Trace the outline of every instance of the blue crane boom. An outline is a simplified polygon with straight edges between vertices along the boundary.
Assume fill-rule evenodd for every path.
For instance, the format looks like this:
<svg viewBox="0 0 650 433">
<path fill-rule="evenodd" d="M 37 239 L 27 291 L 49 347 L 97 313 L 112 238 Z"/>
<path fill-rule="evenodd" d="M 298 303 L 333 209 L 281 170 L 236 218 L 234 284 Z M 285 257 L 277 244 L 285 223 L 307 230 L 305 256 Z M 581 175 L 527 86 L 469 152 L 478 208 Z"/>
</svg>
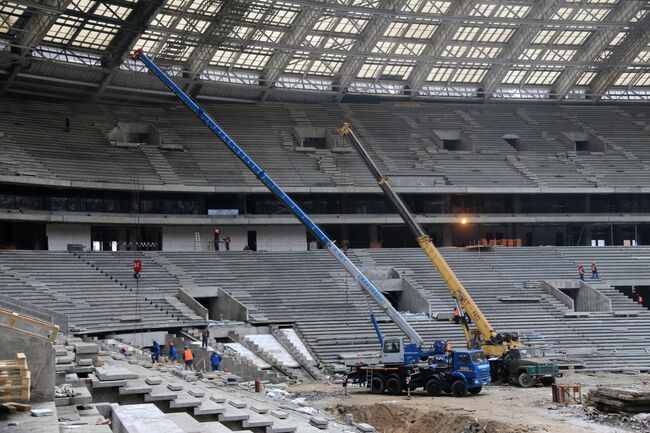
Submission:
<svg viewBox="0 0 650 433">
<path fill-rule="evenodd" d="M 348 258 L 335 244 L 309 217 L 268 175 L 194 100 L 181 89 L 147 56 L 143 52 L 141 48 L 134 52 L 132 59 L 142 61 L 151 72 L 155 74 L 180 100 L 204 122 L 213 132 L 255 175 L 306 227 L 360 285 L 380 306 L 417 348 L 421 347 L 424 343 L 422 338 L 378 290 L 374 286 L 370 281 Z M 377 323 L 373 315 L 373 324 Z"/>
</svg>

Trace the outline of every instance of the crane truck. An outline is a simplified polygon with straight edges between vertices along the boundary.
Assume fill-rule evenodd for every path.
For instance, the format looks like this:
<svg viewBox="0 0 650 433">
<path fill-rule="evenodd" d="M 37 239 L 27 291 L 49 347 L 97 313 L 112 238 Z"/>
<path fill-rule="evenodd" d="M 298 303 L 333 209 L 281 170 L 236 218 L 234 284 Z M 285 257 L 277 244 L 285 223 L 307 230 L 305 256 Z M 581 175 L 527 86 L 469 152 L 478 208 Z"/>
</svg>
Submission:
<svg viewBox="0 0 650 433">
<path fill-rule="evenodd" d="M 347 137 L 363 160 L 379 186 L 395 207 L 420 246 L 445 282 L 457 309 L 468 349 L 481 349 L 490 359 L 492 380 L 503 380 L 525 387 L 530 387 L 537 383 L 541 383 L 546 386 L 553 384 L 560 368 L 552 363 L 547 363 L 540 359 L 532 358 L 516 332 L 497 333 L 486 318 L 425 231 L 390 184 L 388 177 L 382 174 L 348 123 L 345 123 L 338 131 L 341 136 Z"/>
<path fill-rule="evenodd" d="M 464 395 L 469 392 L 475 394 L 490 381 L 489 366 L 480 350 L 468 350 L 449 354 L 444 352 L 443 343 L 434 344 L 431 348 L 425 347 L 423 339 L 370 281 L 320 228 L 280 187 L 228 134 L 210 115 L 188 95 L 151 59 L 141 49 L 137 49 L 130 58 L 135 61 L 139 60 L 197 116 L 246 166 L 293 214 L 336 260 L 358 283 L 368 296 L 372 298 L 405 335 L 408 342 L 401 338 L 384 339 L 375 316 L 371 312 L 371 320 L 379 338 L 381 351 L 382 365 L 378 366 L 359 365 L 357 371 L 363 371 L 372 377 L 367 385 L 375 384 L 375 391 L 383 392 L 386 387 L 393 391 L 405 389 L 406 385 L 415 390 L 415 384 L 429 388 L 436 393 L 435 385 L 439 384 L 441 389 L 453 391 L 456 395 Z M 395 384 L 396 375 L 401 384 L 398 388 Z"/>
</svg>

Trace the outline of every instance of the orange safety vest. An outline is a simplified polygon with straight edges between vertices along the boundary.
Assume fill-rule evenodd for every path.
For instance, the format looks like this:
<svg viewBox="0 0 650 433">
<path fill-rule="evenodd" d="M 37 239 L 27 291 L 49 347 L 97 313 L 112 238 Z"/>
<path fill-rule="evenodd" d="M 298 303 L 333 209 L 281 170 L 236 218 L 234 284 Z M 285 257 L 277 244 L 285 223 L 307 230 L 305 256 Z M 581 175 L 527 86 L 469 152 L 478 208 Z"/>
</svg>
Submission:
<svg viewBox="0 0 650 433">
<path fill-rule="evenodd" d="M 454 308 L 453 312 L 453 316 L 455 317 L 459 317 L 459 312 L 457 308 Z"/>
<path fill-rule="evenodd" d="M 193 356 L 191 351 L 189 348 L 184 350 L 184 361 L 188 361 L 193 360 Z"/>
</svg>

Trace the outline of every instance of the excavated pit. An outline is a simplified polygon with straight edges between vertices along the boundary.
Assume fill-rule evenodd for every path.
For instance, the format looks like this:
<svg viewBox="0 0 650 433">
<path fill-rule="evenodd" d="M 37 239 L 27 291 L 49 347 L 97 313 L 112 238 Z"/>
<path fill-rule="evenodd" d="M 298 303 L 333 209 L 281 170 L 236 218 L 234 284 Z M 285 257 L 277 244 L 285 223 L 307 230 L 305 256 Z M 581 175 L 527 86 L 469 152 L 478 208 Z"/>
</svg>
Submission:
<svg viewBox="0 0 650 433">
<path fill-rule="evenodd" d="M 339 405 L 334 409 L 343 420 L 347 414 L 352 414 L 354 422 L 363 422 L 373 425 L 379 433 L 522 433 L 533 431 L 521 426 L 515 426 L 492 420 L 480 420 L 470 415 L 447 410 L 431 410 L 426 408 L 410 407 L 399 404 L 384 403 L 366 405 Z"/>
</svg>

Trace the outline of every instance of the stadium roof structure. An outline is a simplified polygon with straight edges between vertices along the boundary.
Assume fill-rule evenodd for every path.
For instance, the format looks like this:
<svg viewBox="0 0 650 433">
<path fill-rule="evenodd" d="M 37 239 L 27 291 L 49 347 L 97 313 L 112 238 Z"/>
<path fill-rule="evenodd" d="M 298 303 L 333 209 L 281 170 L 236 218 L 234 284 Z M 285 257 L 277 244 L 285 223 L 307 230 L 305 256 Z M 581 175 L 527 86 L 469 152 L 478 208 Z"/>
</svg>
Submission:
<svg viewBox="0 0 650 433">
<path fill-rule="evenodd" d="M 139 99 L 157 101 L 170 97 L 166 90 L 142 65 L 129 59 L 129 52 L 140 47 L 199 99 L 288 101 L 303 102 L 339 101 L 370 95 L 410 100 L 449 98 L 461 100 L 650 101 L 650 2 L 630 0 L 407 0 L 302 0 L 280 1 L 256 0 L 0 0 L 0 94 L 27 94 L 87 100 Z"/>
</svg>

